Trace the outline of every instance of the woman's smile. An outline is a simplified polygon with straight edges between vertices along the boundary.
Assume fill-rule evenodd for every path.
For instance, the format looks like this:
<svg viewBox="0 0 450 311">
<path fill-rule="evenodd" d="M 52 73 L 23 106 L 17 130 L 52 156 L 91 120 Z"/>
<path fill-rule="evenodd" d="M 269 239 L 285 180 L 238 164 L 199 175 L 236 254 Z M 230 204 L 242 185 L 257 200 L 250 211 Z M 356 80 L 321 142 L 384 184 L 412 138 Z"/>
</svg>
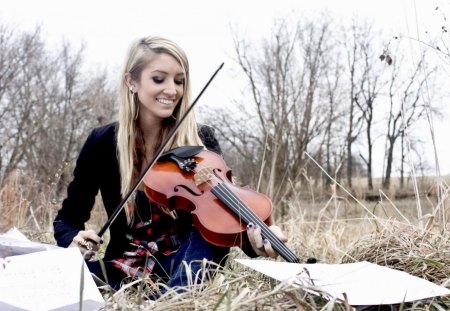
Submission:
<svg viewBox="0 0 450 311">
<path fill-rule="evenodd" d="M 170 105 L 174 104 L 174 100 L 173 99 L 157 98 L 157 101 L 165 105 Z"/>
</svg>

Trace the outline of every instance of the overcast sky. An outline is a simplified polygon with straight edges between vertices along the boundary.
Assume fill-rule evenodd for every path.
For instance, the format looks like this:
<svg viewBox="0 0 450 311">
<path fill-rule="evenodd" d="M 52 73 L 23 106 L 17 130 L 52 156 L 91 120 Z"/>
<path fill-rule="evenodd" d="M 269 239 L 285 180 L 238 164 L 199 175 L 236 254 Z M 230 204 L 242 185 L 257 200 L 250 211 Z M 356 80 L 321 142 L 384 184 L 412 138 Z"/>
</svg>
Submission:
<svg viewBox="0 0 450 311">
<path fill-rule="evenodd" d="M 233 48 L 230 27 L 234 26 L 240 34 L 256 40 L 269 33 L 274 18 L 288 16 L 311 16 L 327 8 L 337 19 L 347 23 L 354 15 L 371 20 L 377 25 L 385 29 L 389 35 L 402 34 L 416 38 L 427 30 L 436 32 L 442 23 L 442 13 L 450 13 L 450 0 L 276 0 L 229 0 L 225 1 L 203 0 L 178 0 L 172 1 L 130 0 L 126 1 L 90 0 L 67 1 L 63 0 L 0 0 L 0 21 L 19 29 L 33 29 L 35 25 L 40 24 L 48 44 L 59 44 L 63 39 L 72 42 L 76 48 L 83 42 L 86 46 L 85 53 L 86 64 L 89 68 L 106 67 L 110 73 L 118 73 L 130 43 L 136 38 L 149 35 L 162 35 L 178 43 L 187 53 L 190 61 L 193 81 L 193 94 L 194 96 L 221 62 L 225 62 L 224 73 L 219 74 L 202 99 L 205 105 L 212 102 L 231 105 L 233 96 L 241 89 L 231 82 L 236 78 L 232 69 Z M 436 120 L 436 130 L 439 152 L 439 160 L 442 174 L 450 174 L 450 143 L 446 141 L 449 130 Z M 431 143 L 427 148 L 432 163 Z M 444 112 L 449 118 L 450 110 L 448 105 Z M 447 80 L 446 87 L 450 85 Z"/>
</svg>

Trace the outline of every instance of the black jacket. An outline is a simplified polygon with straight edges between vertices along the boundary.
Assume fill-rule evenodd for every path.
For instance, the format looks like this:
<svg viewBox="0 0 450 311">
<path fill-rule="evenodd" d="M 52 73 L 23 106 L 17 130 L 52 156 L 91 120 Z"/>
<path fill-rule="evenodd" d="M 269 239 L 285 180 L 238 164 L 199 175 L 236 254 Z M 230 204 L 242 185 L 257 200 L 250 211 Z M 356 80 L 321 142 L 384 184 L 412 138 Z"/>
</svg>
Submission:
<svg viewBox="0 0 450 311">
<path fill-rule="evenodd" d="M 116 135 L 117 123 L 112 123 L 92 130 L 80 152 L 73 174 L 73 179 L 70 183 L 67 190 L 67 196 L 62 203 L 62 207 L 58 212 L 54 222 L 54 236 L 59 246 L 68 247 L 79 231 L 85 229 L 85 224 L 89 219 L 99 189 L 101 194 L 106 212 L 109 218 L 121 202 L 120 187 L 120 177 L 117 153 Z M 129 242 L 125 238 L 125 234 L 129 228 L 124 211 L 122 211 L 110 227 L 110 241 L 105 254 L 105 259 L 122 257 L 124 249 Z M 199 126 L 199 135 L 207 149 L 220 154 L 221 150 L 211 127 L 205 126 Z M 216 258 L 222 258 L 230 249 L 215 247 Z M 98 224 L 99 228 L 104 224 Z"/>
</svg>

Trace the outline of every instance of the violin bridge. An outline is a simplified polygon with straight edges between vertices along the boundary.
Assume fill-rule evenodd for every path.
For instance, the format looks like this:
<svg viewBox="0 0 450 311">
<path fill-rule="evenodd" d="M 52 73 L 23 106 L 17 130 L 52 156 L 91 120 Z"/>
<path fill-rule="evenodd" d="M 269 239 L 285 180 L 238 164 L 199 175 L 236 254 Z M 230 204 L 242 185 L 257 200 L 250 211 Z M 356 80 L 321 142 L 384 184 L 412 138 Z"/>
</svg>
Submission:
<svg viewBox="0 0 450 311">
<path fill-rule="evenodd" d="M 207 182 L 211 179 L 213 175 L 213 171 L 212 168 L 207 167 L 199 170 L 194 176 L 194 178 L 196 186 L 198 186 L 203 183 Z"/>
</svg>

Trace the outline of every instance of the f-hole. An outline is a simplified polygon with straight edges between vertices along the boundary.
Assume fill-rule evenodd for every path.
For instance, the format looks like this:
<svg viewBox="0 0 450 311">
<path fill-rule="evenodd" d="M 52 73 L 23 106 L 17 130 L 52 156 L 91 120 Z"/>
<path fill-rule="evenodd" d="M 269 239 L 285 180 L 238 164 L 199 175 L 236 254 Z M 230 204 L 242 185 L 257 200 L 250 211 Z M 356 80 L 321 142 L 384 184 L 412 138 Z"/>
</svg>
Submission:
<svg viewBox="0 0 450 311">
<path fill-rule="evenodd" d="M 214 170 L 213 168 L 213 172 L 216 178 L 222 182 L 223 182 L 223 180 L 219 174 L 217 174 L 222 172 L 223 171 L 219 168 L 215 168 Z"/>
<path fill-rule="evenodd" d="M 203 192 L 202 190 L 201 193 L 197 193 L 195 192 L 190 188 L 184 185 L 178 185 L 174 187 L 174 191 L 177 192 L 181 190 L 178 188 L 182 188 L 184 189 L 188 192 L 194 196 L 200 196 L 204 193 Z"/>
</svg>

